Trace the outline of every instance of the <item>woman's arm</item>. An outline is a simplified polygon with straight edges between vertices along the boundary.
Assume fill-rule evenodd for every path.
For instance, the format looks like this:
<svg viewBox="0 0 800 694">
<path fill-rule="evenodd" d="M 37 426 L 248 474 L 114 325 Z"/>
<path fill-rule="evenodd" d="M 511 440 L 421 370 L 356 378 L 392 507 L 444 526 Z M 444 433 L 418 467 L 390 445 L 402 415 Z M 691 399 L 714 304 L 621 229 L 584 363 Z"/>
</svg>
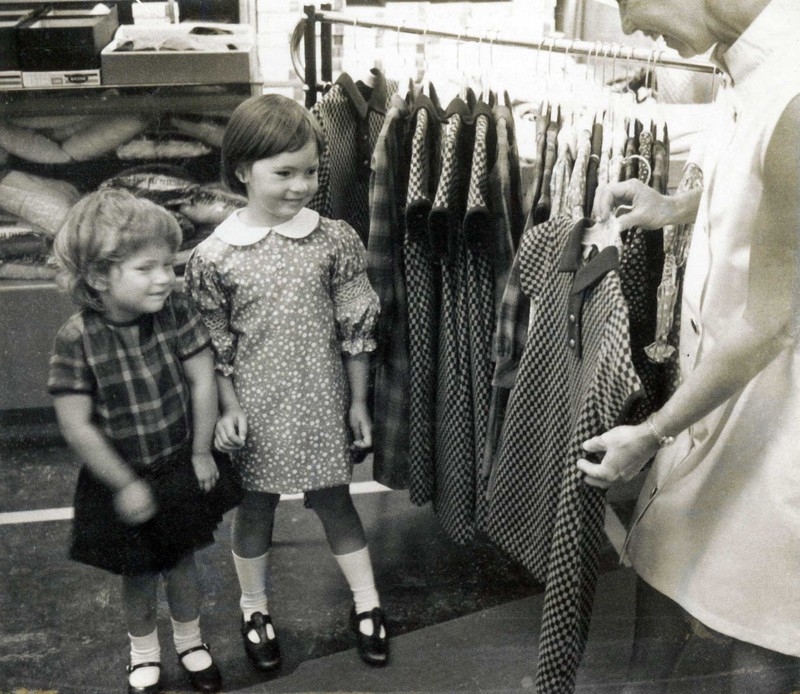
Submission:
<svg viewBox="0 0 800 694">
<path fill-rule="evenodd" d="M 192 437 L 192 461 L 194 470 L 201 488 L 207 491 L 214 487 L 218 478 L 218 470 L 211 454 L 211 447 L 217 416 L 217 390 L 211 349 L 207 347 L 183 361 L 184 371 L 190 388 L 193 426 Z"/>
<path fill-rule="evenodd" d="M 92 422 L 92 401 L 89 395 L 81 393 L 66 393 L 54 395 L 54 405 L 59 427 L 67 443 L 93 475 L 113 492 L 116 511 L 123 521 L 132 525 L 144 523 L 155 514 L 156 504 L 149 487 L 122 458 L 112 446 L 102 432 Z"/>
<path fill-rule="evenodd" d="M 796 97 L 778 122 L 766 154 L 764 170 L 764 192 L 758 214 L 759 224 L 751 245 L 749 281 L 747 303 L 741 318 L 732 322 L 729 329 L 652 420 L 655 427 L 662 435 L 675 435 L 703 417 L 739 391 L 796 338 L 800 274 L 798 270 L 798 238 L 800 231 L 800 97 Z M 581 460 L 577 465 L 587 476 L 587 483 L 605 488 L 618 479 L 630 479 L 643 467 L 656 450 L 658 444 L 646 423 L 635 427 L 619 427 L 586 442 L 583 447 L 589 452 L 605 452 L 602 464 Z"/>
<path fill-rule="evenodd" d="M 349 421 L 354 437 L 353 446 L 359 449 L 369 449 L 372 445 L 372 424 L 367 404 L 368 379 L 369 371 L 369 352 L 362 352 L 354 355 L 345 353 L 343 359 L 349 383 L 351 400 L 349 414 Z"/>
</svg>

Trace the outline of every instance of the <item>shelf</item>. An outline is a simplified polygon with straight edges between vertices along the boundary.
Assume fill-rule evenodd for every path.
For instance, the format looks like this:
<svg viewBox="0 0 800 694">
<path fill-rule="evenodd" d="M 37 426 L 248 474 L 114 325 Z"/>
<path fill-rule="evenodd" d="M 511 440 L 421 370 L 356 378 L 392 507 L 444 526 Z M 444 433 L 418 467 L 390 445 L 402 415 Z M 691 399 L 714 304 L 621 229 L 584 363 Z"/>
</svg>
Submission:
<svg viewBox="0 0 800 694">
<path fill-rule="evenodd" d="M 192 113 L 206 113 L 210 110 L 226 112 L 232 111 L 239 103 L 261 88 L 259 83 L 242 83 L 219 85 L 156 85 L 144 87 L 140 85 L 133 87 L 107 85 L 103 86 L 32 89 L 18 88 L 0 89 L 0 116 L 11 117 L 58 114 L 79 114 L 84 115 L 126 113 L 158 113 L 169 112 Z"/>
</svg>

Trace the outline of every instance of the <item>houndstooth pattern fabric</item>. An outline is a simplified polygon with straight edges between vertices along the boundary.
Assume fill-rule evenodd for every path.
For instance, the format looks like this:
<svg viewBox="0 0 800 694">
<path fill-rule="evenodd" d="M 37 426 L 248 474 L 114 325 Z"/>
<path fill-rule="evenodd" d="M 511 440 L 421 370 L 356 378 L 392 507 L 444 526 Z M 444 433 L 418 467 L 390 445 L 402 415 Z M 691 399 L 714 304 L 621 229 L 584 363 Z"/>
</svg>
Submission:
<svg viewBox="0 0 800 694">
<path fill-rule="evenodd" d="M 631 359 L 628 336 L 628 313 L 616 272 L 608 272 L 586 291 L 583 309 L 582 358 L 578 358 L 568 342 L 567 308 L 574 275 L 558 270 L 564 247 L 572 233 L 582 233 L 582 222 L 575 223 L 565 216 L 526 230 L 518 252 L 521 289 L 538 308 L 531 313 L 529 335 L 506 413 L 500 452 L 492 480 L 487 522 L 488 535 L 546 585 L 535 690 L 541 694 L 571 693 L 586 641 L 598 572 L 598 556 L 603 540 L 604 493 L 584 483 L 575 463 L 582 454 L 582 442 L 615 426 L 628 403 L 640 391 L 640 383 Z"/>
<path fill-rule="evenodd" d="M 467 170 L 468 162 L 459 161 L 459 150 L 464 146 L 461 138 L 467 136 L 461 116 L 456 113 L 449 116 L 442 143 L 442 171 L 429 220 L 431 235 L 443 256 L 441 266 L 441 304 L 436 401 L 436 417 L 435 466 L 433 507 L 444 530 L 456 543 L 464 544 L 473 539 L 475 533 L 474 518 L 475 501 L 474 426 L 471 403 L 471 382 L 468 334 L 468 314 L 466 296 L 466 247 L 461 227 L 464 215 L 462 171 Z"/>
<path fill-rule="evenodd" d="M 370 159 L 382 127 L 391 96 L 397 92 L 397 82 L 386 80 L 381 76 L 369 103 L 363 102 L 356 89 L 348 76 L 343 76 L 311 109 L 326 136 L 326 147 L 320 158 L 320 165 L 318 177 L 319 187 L 309 206 L 325 217 L 345 220 L 357 231 L 363 243 L 367 246 L 369 231 L 369 197 Z M 359 107 L 366 112 L 363 120 L 359 114 Z M 367 138 L 366 149 L 360 140 L 362 136 Z"/>
<path fill-rule="evenodd" d="M 438 292 L 434 266 L 429 240 L 428 221 L 436 185 L 436 159 L 440 155 L 439 146 L 440 124 L 424 107 L 416 110 L 416 118 L 412 140 L 406 211 L 406 230 L 404 242 L 405 267 L 409 323 L 409 358 L 410 380 L 409 407 L 409 492 L 412 503 L 422 506 L 433 499 L 434 473 L 435 400 L 437 347 L 438 337 L 435 327 L 438 322 L 439 311 Z"/>
<path fill-rule="evenodd" d="M 471 376 L 474 457 L 473 462 L 475 493 L 475 522 L 478 527 L 482 527 L 485 508 L 486 481 L 481 471 L 488 421 L 493 371 L 492 356 L 493 333 L 495 326 L 494 287 L 494 265 L 490 254 L 495 244 L 493 237 L 495 233 L 489 200 L 489 163 L 488 140 L 491 121 L 487 115 L 479 115 L 475 121 L 475 135 L 466 214 L 464 221 L 464 233 L 467 243 L 466 258 L 467 320 Z"/>
</svg>

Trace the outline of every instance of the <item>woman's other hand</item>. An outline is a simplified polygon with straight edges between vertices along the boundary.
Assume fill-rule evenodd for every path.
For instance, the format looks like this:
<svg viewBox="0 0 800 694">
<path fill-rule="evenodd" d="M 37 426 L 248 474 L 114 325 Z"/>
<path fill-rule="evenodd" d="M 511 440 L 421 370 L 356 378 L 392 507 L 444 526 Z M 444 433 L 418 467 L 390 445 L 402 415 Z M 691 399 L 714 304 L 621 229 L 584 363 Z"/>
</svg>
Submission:
<svg viewBox="0 0 800 694">
<path fill-rule="evenodd" d="M 620 426 L 584 442 L 582 447 L 588 453 L 603 454 L 598 464 L 587 459 L 578 459 L 577 466 L 585 475 L 585 482 L 590 485 L 604 489 L 619 481 L 628 481 L 637 475 L 658 450 L 659 444 L 645 423 L 637 426 Z"/>
</svg>

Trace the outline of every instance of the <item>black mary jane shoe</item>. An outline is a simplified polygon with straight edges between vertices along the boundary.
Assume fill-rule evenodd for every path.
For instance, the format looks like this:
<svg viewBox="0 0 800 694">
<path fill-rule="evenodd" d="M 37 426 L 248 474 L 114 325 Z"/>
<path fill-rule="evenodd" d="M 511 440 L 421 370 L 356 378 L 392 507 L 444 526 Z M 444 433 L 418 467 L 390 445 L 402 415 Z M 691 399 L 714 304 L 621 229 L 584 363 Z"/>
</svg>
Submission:
<svg viewBox="0 0 800 694">
<path fill-rule="evenodd" d="M 377 607 L 369 611 L 357 614 L 354 607 L 351 612 L 351 628 L 355 632 L 357 641 L 357 648 L 359 655 L 363 661 L 372 666 L 384 666 L 388 663 L 389 651 L 388 632 L 385 617 L 381 608 Z M 361 620 L 371 619 L 373 627 L 373 634 L 368 636 L 362 632 L 359 627 Z M 383 627 L 385 637 L 379 636 Z"/>
<path fill-rule="evenodd" d="M 140 687 L 130 684 L 130 679 L 128 679 L 128 694 L 155 694 L 161 691 L 160 678 L 161 662 L 145 662 L 134 665 L 128 665 L 126 668 L 129 678 L 131 673 L 138 669 L 146 667 L 155 667 L 159 669 L 159 681 L 151 685 Z"/>
<path fill-rule="evenodd" d="M 278 669 L 281 664 L 281 656 L 277 638 L 269 639 L 266 626 L 272 624 L 271 616 L 256 612 L 246 622 L 243 616 L 241 630 L 246 654 L 254 666 L 263 673 Z M 258 637 L 258 642 L 253 642 L 248 635 L 254 631 Z"/>
<path fill-rule="evenodd" d="M 192 671 L 187 668 L 183 662 L 183 658 L 191 653 L 198 651 L 203 650 L 210 654 L 210 650 L 209 645 L 205 644 L 190 648 L 177 654 L 180 663 L 185 672 L 188 674 L 191 685 L 197 691 L 210 693 L 219 692 L 222 687 L 222 679 L 221 674 L 216 664 L 212 661 L 208 667 L 198 671 Z"/>
</svg>

